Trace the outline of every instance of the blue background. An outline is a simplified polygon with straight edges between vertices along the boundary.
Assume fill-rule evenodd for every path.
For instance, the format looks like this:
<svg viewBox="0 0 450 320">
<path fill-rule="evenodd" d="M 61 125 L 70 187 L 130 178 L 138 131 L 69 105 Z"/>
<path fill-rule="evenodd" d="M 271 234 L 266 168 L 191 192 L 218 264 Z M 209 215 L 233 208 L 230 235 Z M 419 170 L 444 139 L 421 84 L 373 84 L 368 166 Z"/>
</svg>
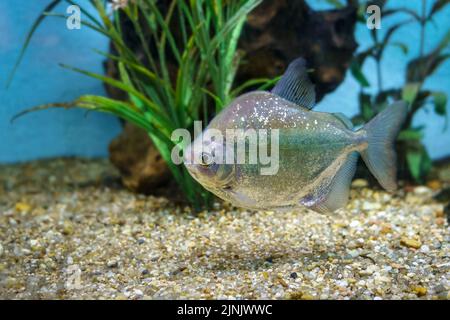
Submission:
<svg viewBox="0 0 450 320">
<path fill-rule="evenodd" d="M 120 123 L 115 117 L 91 111 L 86 116 L 86 111 L 79 109 L 53 109 L 32 113 L 17 120 L 11 124 L 9 119 L 18 112 L 40 104 L 71 101 L 83 94 L 105 94 L 102 83 L 98 81 L 59 66 L 62 63 L 99 73 L 103 72 L 102 62 L 103 58 L 91 50 L 96 49 L 106 51 L 108 47 L 108 39 L 82 26 L 81 30 L 70 30 L 66 28 L 66 20 L 55 17 L 47 17 L 32 39 L 28 50 L 9 89 L 5 89 L 6 80 L 18 56 L 22 44 L 35 19 L 50 1 L 46 0 L 34 0 L 19 4 L 20 1 L 0 0 L 0 162 L 12 162 L 59 156 L 73 156 L 100 157 L 107 156 L 109 141 L 121 132 Z M 67 5 L 63 4 L 54 10 L 61 13 L 65 12 Z M 84 0 L 79 4 L 88 2 Z"/>
<path fill-rule="evenodd" d="M 85 27 L 80 30 L 67 30 L 65 20 L 58 18 L 47 18 L 38 30 L 31 42 L 28 50 L 11 86 L 6 91 L 5 86 L 7 77 L 17 58 L 27 32 L 38 15 L 50 0 L 35 0 L 19 5 L 17 1 L 0 0 L 0 163 L 16 162 L 56 156 L 69 156 L 102 157 L 107 156 L 108 143 L 122 130 L 116 118 L 103 114 L 91 112 L 87 116 L 83 110 L 49 110 L 32 113 L 10 124 L 11 117 L 22 110 L 37 105 L 54 102 L 70 101 L 83 94 L 105 94 L 103 86 L 100 82 L 66 69 L 59 67 L 57 63 L 65 63 L 79 68 L 102 73 L 102 58 L 91 49 L 107 50 L 109 40 Z M 419 34 L 418 24 L 403 27 L 391 40 L 402 41 L 411 48 L 406 56 L 398 47 L 391 47 L 387 49 L 382 66 L 384 78 L 383 88 L 387 88 L 402 85 L 407 62 L 418 54 Z M 425 144 L 433 158 L 439 158 L 450 154 L 450 129 L 444 132 L 444 119 L 431 112 L 421 111 L 415 119 L 415 124 L 426 124 Z M 342 112 L 351 117 L 358 111 L 357 100 L 359 86 L 349 73 L 344 82 L 336 91 L 329 95 L 318 105 L 317 110 L 332 112 Z M 435 25 L 431 24 L 427 27 L 426 49 L 431 50 L 450 28 L 450 5 L 436 16 Z M 450 61 L 448 61 L 426 82 L 425 87 L 429 89 L 444 91 L 450 96 Z M 369 30 L 359 23 L 357 31 L 358 50 L 363 50 L 370 45 Z M 420 11 L 421 0 L 406 1 L 390 0 L 389 7 L 406 6 Z M 374 61 L 367 61 L 364 71 L 373 87 L 376 83 Z M 395 19 L 391 18 L 382 19 L 382 32 L 387 30 L 389 26 L 408 17 L 399 15 Z M 328 8 L 326 1 L 307 1 L 314 7 L 318 9 Z M 64 12 L 68 5 L 62 5 L 53 11 Z M 80 0 L 79 4 L 86 4 L 86 0 Z"/>
</svg>

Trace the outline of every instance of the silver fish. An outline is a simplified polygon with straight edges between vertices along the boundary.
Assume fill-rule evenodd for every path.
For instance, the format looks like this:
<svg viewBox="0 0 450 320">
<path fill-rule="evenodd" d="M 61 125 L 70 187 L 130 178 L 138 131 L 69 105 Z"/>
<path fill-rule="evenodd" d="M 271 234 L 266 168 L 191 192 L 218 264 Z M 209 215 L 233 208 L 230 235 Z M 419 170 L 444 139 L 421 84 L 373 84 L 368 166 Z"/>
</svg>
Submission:
<svg viewBox="0 0 450 320">
<path fill-rule="evenodd" d="M 213 119 L 206 130 L 214 129 L 226 136 L 227 129 L 265 129 L 270 132 L 277 128 L 279 133 L 278 148 L 279 155 L 278 172 L 273 175 L 264 175 L 260 172 L 261 164 L 207 162 L 193 163 L 193 159 L 216 159 L 210 151 L 204 152 L 205 144 L 209 144 L 208 150 L 223 150 L 229 141 L 207 142 L 199 136 L 185 151 L 185 164 L 190 174 L 209 191 L 237 206 L 253 209 L 282 210 L 303 206 L 321 213 L 329 213 L 345 206 L 348 200 L 351 181 L 354 175 L 359 154 L 383 188 L 391 192 L 396 189 L 396 156 L 394 148 L 394 142 L 407 114 L 407 103 L 400 101 L 392 104 L 359 130 L 354 131 L 350 120 L 341 114 L 335 114 L 310 111 L 315 103 L 314 87 L 308 78 L 305 59 L 299 58 L 292 62 L 281 79 L 271 92 L 259 91 L 248 93 L 237 98 Z"/>
</svg>

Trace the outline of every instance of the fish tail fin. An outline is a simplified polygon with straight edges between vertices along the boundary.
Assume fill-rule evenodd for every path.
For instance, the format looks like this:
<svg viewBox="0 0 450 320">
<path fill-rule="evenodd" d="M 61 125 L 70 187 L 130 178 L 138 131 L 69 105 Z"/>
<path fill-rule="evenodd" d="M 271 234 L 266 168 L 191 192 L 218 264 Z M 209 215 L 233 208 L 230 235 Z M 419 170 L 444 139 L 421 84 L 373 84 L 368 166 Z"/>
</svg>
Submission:
<svg viewBox="0 0 450 320">
<path fill-rule="evenodd" d="M 407 114 L 407 103 L 403 101 L 397 101 L 385 109 L 377 115 L 360 130 L 365 130 L 367 137 L 368 147 L 361 152 L 362 157 L 367 166 L 383 188 L 390 192 L 395 191 L 397 187 L 396 178 L 397 174 L 396 161 L 396 154 L 394 146 L 395 141 Z"/>
</svg>

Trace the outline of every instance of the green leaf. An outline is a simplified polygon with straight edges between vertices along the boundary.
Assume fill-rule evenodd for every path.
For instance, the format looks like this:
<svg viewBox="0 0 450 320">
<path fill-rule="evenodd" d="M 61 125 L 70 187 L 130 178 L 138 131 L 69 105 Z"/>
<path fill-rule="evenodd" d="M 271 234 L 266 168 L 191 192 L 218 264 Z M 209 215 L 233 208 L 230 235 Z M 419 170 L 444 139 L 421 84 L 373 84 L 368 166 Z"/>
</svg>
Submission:
<svg viewBox="0 0 450 320">
<path fill-rule="evenodd" d="M 229 92 L 236 74 L 237 73 L 241 58 L 244 54 L 237 51 L 238 42 L 243 28 L 246 21 L 246 16 L 243 16 L 239 22 L 238 22 L 229 39 L 228 45 L 228 49 L 224 57 L 224 67 L 229 68 L 229 73 L 226 79 L 226 91 Z"/>
<path fill-rule="evenodd" d="M 447 108 L 447 97 L 446 93 L 442 92 L 432 92 L 431 95 L 433 97 L 434 107 L 435 112 L 439 115 L 444 116 L 445 120 L 444 130 L 446 130 L 448 125 Z"/>
<path fill-rule="evenodd" d="M 408 46 L 405 44 L 401 42 L 394 42 L 390 43 L 390 45 L 400 48 L 405 55 L 407 55 L 409 50 Z"/>
<path fill-rule="evenodd" d="M 249 1 L 245 1 L 242 5 L 234 14 L 224 25 L 217 35 L 212 38 L 210 46 L 211 46 L 211 52 L 216 49 L 226 35 L 228 35 L 236 26 L 242 20 L 242 16 L 246 16 L 262 2 L 262 0 L 251 0 Z"/>
<path fill-rule="evenodd" d="M 444 36 L 441 40 L 438 45 L 437 50 L 441 51 L 447 47 L 450 43 L 450 29 Z"/>
<path fill-rule="evenodd" d="M 410 104 L 412 104 L 415 100 L 420 89 L 421 85 L 420 83 L 409 83 L 405 85 L 402 90 L 402 99 Z"/>
<path fill-rule="evenodd" d="M 401 131 L 399 134 L 397 139 L 401 141 L 411 141 L 411 140 L 415 141 L 419 141 L 423 138 L 423 134 L 420 129 L 419 129 L 409 128 L 411 129 L 406 129 Z"/>
<path fill-rule="evenodd" d="M 271 79 L 267 78 L 253 79 L 248 80 L 238 87 L 234 89 L 231 93 L 232 97 L 235 97 L 242 93 L 247 89 L 252 87 L 259 86 L 257 90 L 264 90 L 268 87 L 275 85 L 279 80 L 282 76 L 275 77 L 277 78 Z"/>
<path fill-rule="evenodd" d="M 423 82 L 426 78 L 434 73 L 439 67 L 442 63 L 446 61 L 450 57 L 450 53 L 443 53 L 450 43 L 450 30 L 449 30 L 434 50 L 427 54 L 419 57 L 410 61 L 407 66 L 407 71 L 406 78 L 408 82 Z"/>
<path fill-rule="evenodd" d="M 212 98 L 215 102 L 218 107 L 219 105 L 219 108 L 222 108 L 224 104 L 224 102 L 217 96 L 209 90 L 205 89 L 207 88 L 202 88 L 202 91 Z"/>
<path fill-rule="evenodd" d="M 450 0 L 436 0 L 433 5 L 428 16 L 428 19 L 431 19 L 434 15 L 435 14 L 442 10 L 447 5 L 450 3 Z"/>
<path fill-rule="evenodd" d="M 79 23 L 81 23 L 81 25 L 85 26 L 103 35 L 108 36 L 109 36 L 108 31 L 103 28 L 102 27 L 92 23 L 83 20 Z M 55 17 L 67 20 L 68 16 L 64 14 L 62 14 L 51 12 L 44 12 L 42 15 L 46 17 Z"/>
<path fill-rule="evenodd" d="M 137 97 L 146 103 L 147 107 L 151 108 L 158 113 L 159 108 L 142 94 L 132 87 L 121 81 L 99 74 L 87 71 L 74 67 L 63 64 L 60 64 L 61 67 L 66 68 L 85 75 L 102 81 L 108 84 L 124 91 Z"/>
<path fill-rule="evenodd" d="M 395 34 L 395 32 L 403 26 L 404 26 L 412 22 L 411 18 L 410 20 L 406 20 L 398 23 L 390 27 L 385 34 L 380 46 L 378 49 L 378 54 L 381 56 L 383 53 L 386 46 L 390 43 L 389 41 L 391 37 Z"/>
<path fill-rule="evenodd" d="M 149 69 L 142 65 L 128 60 L 122 56 L 117 56 L 100 50 L 94 49 L 93 51 L 105 57 L 115 61 L 120 62 L 126 66 L 127 67 L 141 74 L 147 78 L 147 80 L 151 81 L 152 84 L 161 86 L 163 84 L 161 79 L 157 77 L 155 73 L 151 72 Z"/>
<path fill-rule="evenodd" d="M 340 9 L 346 6 L 340 1 L 338 0 L 326 0 L 327 3 L 331 5 L 335 8 L 338 9 Z"/>
<path fill-rule="evenodd" d="M 355 116 L 351 119 L 352 123 L 356 126 L 362 125 L 366 123 L 366 120 L 362 117 L 364 116 L 358 115 Z"/>
<path fill-rule="evenodd" d="M 63 0 L 66 2 L 72 5 L 78 6 L 80 8 L 80 12 L 96 25 L 97 27 L 101 28 L 102 26 L 100 22 L 90 12 L 81 6 L 76 2 L 71 0 Z"/>
<path fill-rule="evenodd" d="M 360 3 L 358 6 L 356 15 L 358 24 L 359 23 L 366 24 L 366 4 L 364 3 Z"/>
<path fill-rule="evenodd" d="M 99 96 L 85 95 L 70 103 L 55 103 L 42 105 L 27 109 L 14 116 L 11 120 L 11 122 L 29 113 L 53 108 L 71 108 L 78 107 L 86 109 L 104 112 L 113 114 L 123 119 L 131 122 L 147 131 L 153 130 L 151 125 L 146 120 L 136 107 L 126 102 L 121 101 Z"/>
<path fill-rule="evenodd" d="M 372 104 L 370 95 L 364 93 L 360 93 L 359 98 L 361 114 L 364 120 L 364 122 L 367 122 L 372 119 L 375 114 Z"/>
<path fill-rule="evenodd" d="M 432 92 L 431 94 L 434 100 L 435 112 L 440 115 L 445 116 L 447 113 L 447 108 L 446 110 L 447 102 L 447 97 L 446 93 L 442 92 Z"/>
<path fill-rule="evenodd" d="M 422 183 L 431 170 L 432 164 L 431 158 L 429 157 L 428 153 L 424 147 L 420 146 L 419 150 L 407 150 L 406 158 L 409 170 L 413 178 L 418 182 Z"/>
<path fill-rule="evenodd" d="M 354 59 L 361 69 L 366 59 L 371 56 L 373 57 L 377 47 L 373 46 L 357 54 Z"/>
<path fill-rule="evenodd" d="M 283 76 L 278 76 L 272 79 L 271 79 L 256 89 L 259 90 L 266 90 L 275 86 L 277 83 L 282 77 Z"/>
<path fill-rule="evenodd" d="M 170 16 L 169 13 L 167 19 L 164 19 L 161 14 L 157 7 L 155 2 L 151 1 L 148 2 L 148 3 L 152 10 L 156 18 L 156 20 L 159 24 L 163 31 L 162 34 L 163 43 L 165 38 L 167 38 L 173 54 L 179 63 L 181 59 L 181 57 L 176 42 L 171 31 L 170 32 L 169 24 L 172 10 L 173 10 L 176 3 L 177 2 L 173 1 L 172 2 L 169 10 Z"/>
<path fill-rule="evenodd" d="M 387 103 L 389 98 L 390 98 L 395 101 L 396 100 L 400 100 L 401 98 L 401 90 L 399 89 L 390 89 L 386 90 L 383 90 L 376 94 L 375 99 L 375 104 L 380 105 L 386 104 Z"/>
<path fill-rule="evenodd" d="M 409 151 L 406 156 L 407 158 L 407 162 L 409 170 L 412 176 L 416 181 L 420 180 L 421 174 L 421 164 L 422 154 L 418 152 L 413 151 Z"/>
<path fill-rule="evenodd" d="M 385 10 L 382 13 L 383 17 L 393 14 L 401 12 L 402 13 L 404 13 L 410 16 L 419 23 L 421 20 L 421 16 L 415 11 L 411 9 L 403 7 L 399 8 L 397 8 Z"/>
<path fill-rule="evenodd" d="M 362 71 L 360 64 L 358 64 L 354 59 L 353 62 L 351 64 L 350 69 L 351 73 L 353 76 L 358 82 L 362 87 L 366 87 L 370 86 L 370 84 L 365 76 Z"/>
</svg>

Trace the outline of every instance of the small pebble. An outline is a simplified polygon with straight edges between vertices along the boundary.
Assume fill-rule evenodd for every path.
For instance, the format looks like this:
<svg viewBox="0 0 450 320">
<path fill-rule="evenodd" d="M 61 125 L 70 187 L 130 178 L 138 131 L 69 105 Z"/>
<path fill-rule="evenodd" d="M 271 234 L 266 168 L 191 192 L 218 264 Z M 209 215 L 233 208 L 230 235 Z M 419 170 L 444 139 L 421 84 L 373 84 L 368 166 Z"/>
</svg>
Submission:
<svg viewBox="0 0 450 320">
<path fill-rule="evenodd" d="M 29 212 L 31 210 L 31 206 L 27 203 L 21 202 L 17 202 L 15 206 L 15 210 L 19 212 Z"/>
<path fill-rule="evenodd" d="M 377 202 L 369 202 L 365 201 L 363 204 L 362 209 L 366 211 L 377 210 L 381 209 L 381 204 Z"/>
<path fill-rule="evenodd" d="M 31 247 L 38 245 L 39 241 L 38 243 L 38 240 L 34 239 L 31 239 L 29 242 Z"/>
<path fill-rule="evenodd" d="M 444 285 L 440 284 L 438 286 L 434 287 L 434 291 L 437 293 L 442 293 L 440 292 L 446 291 L 446 287 Z"/>
<path fill-rule="evenodd" d="M 142 297 L 144 295 L 142 290 L 138 289 L 136 289 L 135 291 L 134 289 L 134 294 L 138 297 Z"/>
<path fill-rule="evenodd" d="M 413 287 L 412 290 L 415 294 L 419 297 L 425 296 L 427 293 L 427 288 L 420 286 L 415 286 L 417 287 Z"/>
<path fill-rule="evenodd" d="M 352 183 L 352 187 L 357 188 L 365 188 L 369 186 L 368 181 L 364 179 L 354 179 Z"/>
<path fill-rule="evenodd" d="M 110 268 L 117 268 L 118 266 L 118 261 L 115 260 L 111 260 L 107 262 L 107 267 Z"/>
<path fill-rule="evenodd" d="M 432 180 L 427 182 L 427 186 L 433 190 L 438 190 L 442 188 L 442 184 L 441 181 L 437 180 Z"/>
<path fill-rule="evenodd" d="M 443 291 L 438 294 L 438 299 L 443 300 L 450 300 L 450 291 Z"/>
<path fill-rule="evenodd" d="M 421 247 L 421 242 L 417 240 L 409 238 L 403 237 L 402 237 L 400 241 L 400 243 L 403 247 L 404 246 L 411 248 L 418 249 Z"/>
<path fill-rule="evenodd" d="M 421 196 L 430 196 L 432 194 L 432 190 L 429 188 L 425 186 L 419 186 L 414 188 L 414 194 Z"/>
</svg>

